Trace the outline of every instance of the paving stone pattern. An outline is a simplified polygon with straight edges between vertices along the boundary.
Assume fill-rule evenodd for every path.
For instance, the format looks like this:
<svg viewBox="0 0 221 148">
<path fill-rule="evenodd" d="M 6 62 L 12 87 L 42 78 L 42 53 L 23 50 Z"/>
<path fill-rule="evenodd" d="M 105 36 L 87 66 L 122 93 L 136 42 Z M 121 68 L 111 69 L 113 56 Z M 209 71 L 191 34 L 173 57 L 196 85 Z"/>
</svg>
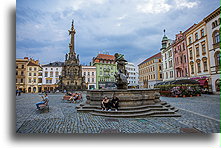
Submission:
<svg viewBox="0 0 221 148">
<path fill-rule="evenodd" d="M 135 118 L 112 118 L 108 117 L 94 116 L 88 113 L 78 113 L 75 108 L 77 104 L 71 103 L 62 103 L 61 99 L 64 94 L 49 94 L 49 101 L 50 111 L 47 113 L 39 113 L 36 109 L 35 103 L 41 100 L 38 94 L 24 94 L 16 97 L 16 113 L 17 117 L 16 122 L 16 132 L 19 133 L 220 133 L 220 124 L 219 120 L 220 116 L 219 109 L 220 104 L 218 95 L 211 95 L 213 96 L 204 95 L 200 97 L 186 98 L 171 98 L 161 97 L 162 100 L 166 101 L 177 108 L 181 109 L 177 112 L 183 116 L 181 117 L 172 117 L 168 118 L 164 117 L 157 117 Z M 83 93 L 84 102 L 85 101 L 86 93 Z"/>
</svg>

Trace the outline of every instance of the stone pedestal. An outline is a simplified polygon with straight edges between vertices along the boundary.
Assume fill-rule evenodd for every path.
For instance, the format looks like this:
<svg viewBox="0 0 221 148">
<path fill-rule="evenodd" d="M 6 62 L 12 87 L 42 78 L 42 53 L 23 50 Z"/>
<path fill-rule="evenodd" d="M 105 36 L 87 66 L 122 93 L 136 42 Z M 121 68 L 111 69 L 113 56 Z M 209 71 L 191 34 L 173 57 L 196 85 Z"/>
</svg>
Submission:
<svg viewBox="0 0 221 148">
<path fill-rule="evenodd" d="M 152 105 L 157 103 L 160 102 L 159 96 L 160 98 L 159 89 L 119 89 L 116 90 L 93 90 L 87 91 L 87 104 L 89 104 L 95 106 L 100 106 L 102 99 L 106 96 L 111 99 L 112 99 L 113 95 L 114 95 L 119 98 L 119 106 L 124 107 L 132 107 L 146 105 Z"/>
</svg>

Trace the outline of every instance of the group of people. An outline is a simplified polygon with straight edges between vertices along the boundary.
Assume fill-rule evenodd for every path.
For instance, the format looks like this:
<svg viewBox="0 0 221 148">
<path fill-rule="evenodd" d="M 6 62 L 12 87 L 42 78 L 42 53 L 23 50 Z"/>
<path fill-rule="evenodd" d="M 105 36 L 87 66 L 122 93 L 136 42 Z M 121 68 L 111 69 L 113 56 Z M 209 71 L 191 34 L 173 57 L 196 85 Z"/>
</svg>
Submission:
<svg viewBox="0 0 221 148">
<path fill-rule="evenodd" d="M 112 108 L 116 110 L 114 111 L 117 111 L 119 107 L 119 99 L 114 95 L 112 99 L 111 100 L 106 96 L 104 97 L 101 103 L 101 106 L 102 110 L 109 111 L 111 111 Z"/>
<path fill-rule="evenodd" d="M 21 90 L 16 90 L 16 96 L 20 96 L 21 94 Z"/>
<path fill-rule="evenodd" d="M 72 97 L 69 98 L 69 102 L 70 101 L 75 103 L 79 98 L 81 94 L 79 93 L 72 93 L 68 92 L 67 95 Z"/>
</svg>

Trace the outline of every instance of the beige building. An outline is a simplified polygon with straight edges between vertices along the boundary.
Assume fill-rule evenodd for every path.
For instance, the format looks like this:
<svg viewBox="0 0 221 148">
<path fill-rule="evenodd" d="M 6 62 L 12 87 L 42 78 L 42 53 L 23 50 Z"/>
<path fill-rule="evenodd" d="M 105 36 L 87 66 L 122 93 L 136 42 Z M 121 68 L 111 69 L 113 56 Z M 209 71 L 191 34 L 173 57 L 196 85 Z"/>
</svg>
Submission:
<svg viewBox="0 0 221 148">
<path fill-rule="evenodd" d="M 220 18 L 220 7 L 219 7 L 205 18 L 204 20 L 206 24 L 207 35 L 208 43 L 208 49 L 210 57 L 210 68 L 209 68 L 211 71 L 211 79 L 212 89 L 213 93 L 218 94 L 220 93 L 220 81 L 221 83 L 220 75 L 221 71 L 220 66 Z"/>
<path fill-rule="evenodd" d="M 22 92 L 26 92 L 26 83 L 27 83 L 26 79 L 27 67 L 28 61 L 29 61 L 27 57 L 23 58 L 25 59 L 16 59 L 16 90 L 21 90 Z"/>
<path fill-rule="evenodd" d="M 30 59 L 27 65 L 26 83 L 26 92 L 29 93 L 37 93 L 41 91 L 41 87 L 42 79 L 40 76 L 41 76 L 42 69 L 39 64 L 39 62 L 37 59 L 36 61 L 32 59 Z"/>
<path fill-rule="evenodd" d="M 82 76 L 84 76 L 87 89 L 96 89 L 96 66 L 82 66 Z"/>
<path fill-rule="evenodd" d="M 202 21 L 195 25 L 186 32 L 186 38 L 188 54 L 189 68 L 189 75 L 191 79 L 195 79 L 199 81 L 201 86 L 202 86 L 206 89 L 210 89 L 209 87 L 211 82 L 210 77 L 210 72 L 211 74 L 210 67 L 210 59 L 209 55 L 208 44 L 206 28 L 206 23 L 203 21 Z"/>
<path fill-rule="evenodd" d="M 154 85 L 157 83 L 161 82 L 163 77 L 162 74 L 162 63 L 161 54 L 160 52 L 156 54 L 149 58 L 148 58 L 142 62 L 142 63 L 138 65 L 139 71 L 139 87 L 142 88 L 154 88 Z"/>
</svg>

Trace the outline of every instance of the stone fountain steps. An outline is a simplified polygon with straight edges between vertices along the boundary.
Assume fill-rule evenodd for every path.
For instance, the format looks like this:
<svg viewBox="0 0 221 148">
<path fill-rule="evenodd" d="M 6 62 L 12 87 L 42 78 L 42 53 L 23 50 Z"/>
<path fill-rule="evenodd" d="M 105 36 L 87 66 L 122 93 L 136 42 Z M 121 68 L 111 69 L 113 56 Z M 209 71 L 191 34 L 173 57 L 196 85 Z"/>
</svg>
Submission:
<svg viewBox="0 0 221 148">
<path fill-rule="evenodd" d="M 99 109 L 93 110 L 94 113 L 98 113 L 113 114 L 133 114 L 138 113 L 136 114 L 141 113 L 149 112 L 154 111 L 152 112 L 157 111 L 165 111 L 169 113 L 168 109 L 166 108 L 155 108 L 149 109 L 151 108 L 147 108 L 145 109 L 131 110 L 120 110 L 116 111 L 114 110 L 108 111 L 104 111 Z"/>
<path fill-rule="evenodd" d="M 157 104 L 151 105 L 147 105 L 132 107 L 120 107 L 118 111 L 103 111 L 100 106 L 92 105 L 87 105 L 79 107 L 77 107 L 77 111 L 80 112 L 88 112 L 92 114 L 93 115 L 99 116 L 112 117 L 116 118 L 117 117 L 121 118 L 138 117 L 178 117 L 182 116 L 176 113 L 178 111 L 176 108 L 172 107 L 168 104 L 164 102 L 162 102 Z"/>
<path fill-rule="evenodd" d="M 104 111 L 99 113 L 97 112 L 91 112 L 92 115 L 99 116 L 111 117 L 116 118 L 129 118 L 134 117 L 132 118 L 136 117 L 134 118 L 141 117 L 179 117 L 182 115 L 177 114 L 176 115 L 174 111 L 152 111 L 139 113 L 125 114 L 118 114 L 117 112 L 113 111 Z"/>
</svg>

